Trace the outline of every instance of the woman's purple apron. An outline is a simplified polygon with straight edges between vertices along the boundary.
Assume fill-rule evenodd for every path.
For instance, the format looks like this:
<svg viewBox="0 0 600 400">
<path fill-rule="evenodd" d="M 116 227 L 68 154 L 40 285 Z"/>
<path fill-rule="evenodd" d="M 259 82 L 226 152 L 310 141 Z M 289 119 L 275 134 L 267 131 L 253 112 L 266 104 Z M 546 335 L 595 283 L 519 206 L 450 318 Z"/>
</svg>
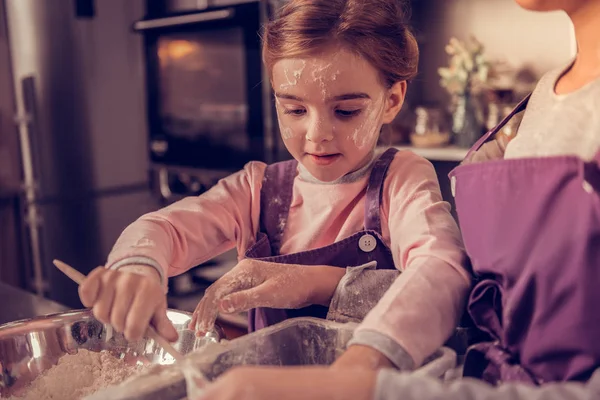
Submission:
<svg viewBox="0 0 600 400">
<path fill-rule="evenodd" d="M 505 381 L 521 381 L 536 384 L 550 381 L 587 380 L 600 363 L 600 151 L 590 163 L 573 156 L 500 160 L 462 165 L 450 173 L 462 235 L 475 273 L 480 279 L 470 295 L 468 310 L 476 326 L 490 335 L 493 341 L 473 345 L 465 361 L 465 375 L 478 377 L 495 384 Z M 500 125 L 481 138 L 470 151 L 467 158 L 487 140 L 494 135 L 517 113 L 526 109 L 527 97 Z"/>
</svg>

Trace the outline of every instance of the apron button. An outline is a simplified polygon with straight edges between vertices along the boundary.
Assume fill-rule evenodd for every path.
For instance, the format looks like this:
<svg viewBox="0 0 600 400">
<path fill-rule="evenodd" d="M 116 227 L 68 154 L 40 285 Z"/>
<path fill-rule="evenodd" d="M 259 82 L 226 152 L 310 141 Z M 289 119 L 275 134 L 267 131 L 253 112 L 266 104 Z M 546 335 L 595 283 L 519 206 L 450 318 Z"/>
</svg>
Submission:
<svg viewBox="0 0 600 400">
<path fill-rule="evenodd" d="M 375 237 L 369 234 L 364 234 L 359 240 L 359 249 L 366 253 L 373 251 L 376 248 L 377 244 L 376 239 Z"/>
</svg>

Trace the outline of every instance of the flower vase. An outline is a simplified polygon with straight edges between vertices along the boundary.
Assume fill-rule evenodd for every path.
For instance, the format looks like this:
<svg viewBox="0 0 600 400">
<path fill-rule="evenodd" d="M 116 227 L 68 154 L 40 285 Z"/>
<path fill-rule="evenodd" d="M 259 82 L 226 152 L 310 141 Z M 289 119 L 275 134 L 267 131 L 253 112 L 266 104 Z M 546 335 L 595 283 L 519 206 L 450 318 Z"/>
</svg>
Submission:
<svg viewBox="0 0 600 400">
<path fill-rule="evenodd" d="M 452 114 L 452 129 L 455 145 L 464 148 L 469 148 L 481 137 L 483 130 L 483 125 L 479 117 L 476 99 L 471 95 L 467 93 L 456 97 L 454 110 Z"/>
</svg>

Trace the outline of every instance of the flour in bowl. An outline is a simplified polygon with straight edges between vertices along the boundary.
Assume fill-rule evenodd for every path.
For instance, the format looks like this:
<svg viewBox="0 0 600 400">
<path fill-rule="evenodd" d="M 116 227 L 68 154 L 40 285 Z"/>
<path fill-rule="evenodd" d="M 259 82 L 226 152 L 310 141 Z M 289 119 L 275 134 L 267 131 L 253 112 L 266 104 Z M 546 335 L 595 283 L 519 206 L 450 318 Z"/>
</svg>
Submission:
<svg viewBox="0 0 600 400">
<path fill-rule="evenodd" d="M 7 400 L 78 400 L 108 386 L 120 383 L 134 374 L 141 371 L 142 367 L 128 364 L 107 352 L 96 352 L 80 349 L 75 355 L 68 354 L 60 358 L 58 363 L 39 376 L 28 386 L 23 394 L 11 397 Z"/>
</svg>

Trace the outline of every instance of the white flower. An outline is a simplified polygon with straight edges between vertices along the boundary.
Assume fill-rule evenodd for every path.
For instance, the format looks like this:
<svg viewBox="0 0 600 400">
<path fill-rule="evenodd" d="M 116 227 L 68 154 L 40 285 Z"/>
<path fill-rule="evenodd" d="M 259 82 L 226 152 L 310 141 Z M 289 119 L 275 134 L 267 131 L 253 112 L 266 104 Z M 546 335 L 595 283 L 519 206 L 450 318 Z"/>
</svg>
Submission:
<svg viewBox="0 0 600 400">
<path fill-rule="evenodd" d="M 473 91 L 478 90 L 477 87 L 485 84 L 489 77 L 489 71 L 490 67 L 484 55 L 484 47 L 476 38 L 470 37 L 466 42 L 462 42 L 453 36 L 445 47 L 446 53 L 450 56 L 448 67 L 443 67 L 438 69 L 438 73 L 440 77 L 440 85 L 445 88 L 450 94 L 463 94 L 467 91 Z"/>
<path fill-rule="evenodd" d="M 475 65 L 475 64 L 471 58 L 467 56 L 465 56 L 463 62 L 466 70 L 470 72 L 473 71 L 474 71 Z"/>
<path fill-rule="evenodd" d="M 438 74 L 443 78 L 450 78 L 452 74 L 451 70 L 448 68 L 438 68 Z"/>
</svg>

